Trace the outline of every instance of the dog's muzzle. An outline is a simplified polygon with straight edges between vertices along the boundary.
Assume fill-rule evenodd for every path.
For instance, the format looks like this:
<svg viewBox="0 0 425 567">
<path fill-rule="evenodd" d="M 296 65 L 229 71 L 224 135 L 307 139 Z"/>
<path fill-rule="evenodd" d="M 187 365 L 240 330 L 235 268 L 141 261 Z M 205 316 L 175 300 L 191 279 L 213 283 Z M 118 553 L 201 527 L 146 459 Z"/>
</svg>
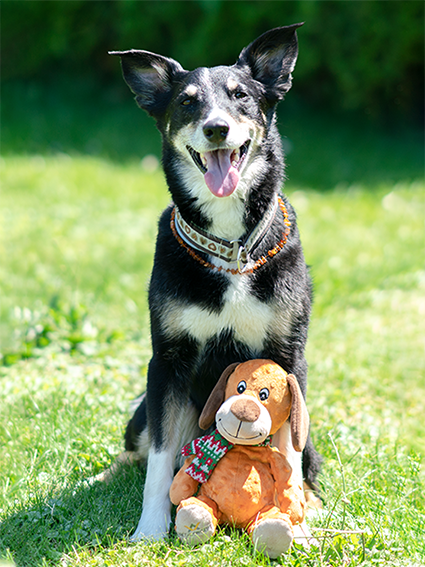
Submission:
<svg viewBox="0 0 425 567">
<path fill-rule="evenodd" d="M 204 176 L 205 182 L 210 191 L 217 197 L 228 197 L 235 191 L 240 179 L 240 169 L 248 152 L 251 140 L 247 140 L 242 146 L 235 148 L 227 148 L 214 150 L 203 153 L 199 153 L 191 147 L 187 145 L 187 149 L 194 162 Z M 212 141 L 216 140 L 220 142 L 225 140 L 227 133 L 225 123 L 221 125 L 215 125 L 214 128 L 207 123 L 204 128 L 204 135 Z"/>
</svg>

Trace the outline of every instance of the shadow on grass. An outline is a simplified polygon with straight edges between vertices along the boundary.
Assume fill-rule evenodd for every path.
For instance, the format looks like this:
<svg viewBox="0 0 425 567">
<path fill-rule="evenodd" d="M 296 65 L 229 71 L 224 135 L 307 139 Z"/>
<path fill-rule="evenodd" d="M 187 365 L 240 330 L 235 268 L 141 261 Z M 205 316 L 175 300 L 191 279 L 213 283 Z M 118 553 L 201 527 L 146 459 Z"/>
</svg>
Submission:
<svg viewBox="0 0 425 567">
<path fill-rule="evenodd" d="M 58 490 L 52 487 L 42 496 L 34 494 L 30 505 L 18 505 L 0 524 L 0 558 L 10 553 L 18 567 L 39 567 L 47 565 L 59 565 L 63 554 L 83 546 L 88 547 L 107 547 L 128 537 L 136 525 L 140 515 L 145 471 L 134 467 L 122 467 L 112 482 L 107 484 L 98 482 L 90 486 L 83 484 L 65 487 Z"/>
</svg>

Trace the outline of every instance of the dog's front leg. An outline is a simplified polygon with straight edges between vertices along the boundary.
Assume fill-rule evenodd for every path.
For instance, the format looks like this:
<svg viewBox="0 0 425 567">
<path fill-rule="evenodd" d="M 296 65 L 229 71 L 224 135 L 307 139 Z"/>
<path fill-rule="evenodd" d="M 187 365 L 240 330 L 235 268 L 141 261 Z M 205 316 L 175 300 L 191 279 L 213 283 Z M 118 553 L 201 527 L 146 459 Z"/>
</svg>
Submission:
<svg viewBox="0 0 425 567">
<path fill-rule="evenodd" d="M 142 514 L 135 532 L 131 537 L 131 541 L 138 541 L 144 538 L 149 538 L 157 540 L 164 538 L 168 531 L 171 520 L 171 504 L 168 493 L 173 477 L 176 452 L 177 448 L 173 445 L 159 450 L 154 447 L 150 447 L 147 466 L 147 472 L 144 493 Z"/>
<path fill-rule="evenodd" d="M 171 521 L 171 503 L 169 497 L 169 489 L 173 480 L 176 458 L 182 446 L 194 438 L 199 434 L 198 419 L 200 414 L 189 400 L 188 388 L 190 371 L 186 365 L 186 375 L 182 377 L 176 369 L 177 365 L 172 361 L 160 361 L 154 358 L 151 362 L 148 375 L 147 406 L 150 447 L 148 455 L 147 472 L 144 493 L 142 514 L 135 532 L 131 538 L 132 542 L 145 538 L 158 540 L 166 537 Z"/>
<path fill-rule="evenodd" d="M 198 424 L 199 413 L 189 401 L 188 403 L 180 407 L 180 413 L 174 421 L 174 434 L 167 444 L 159 448 L 154 445 L 150 447 L 148 456 L 146 480 L 144 490 L 142 514 L 135 532 L 130 539 L 135 542 L 145 538 L 157 540 L 162 539 L 167 535 L 171 520 L 171 503 L 169 497 L 169 489 L 173 480 L 176 461 L 176 457 L 183 446 L 194 438 L 199 435 L 200 431 Z"/>
</svg>

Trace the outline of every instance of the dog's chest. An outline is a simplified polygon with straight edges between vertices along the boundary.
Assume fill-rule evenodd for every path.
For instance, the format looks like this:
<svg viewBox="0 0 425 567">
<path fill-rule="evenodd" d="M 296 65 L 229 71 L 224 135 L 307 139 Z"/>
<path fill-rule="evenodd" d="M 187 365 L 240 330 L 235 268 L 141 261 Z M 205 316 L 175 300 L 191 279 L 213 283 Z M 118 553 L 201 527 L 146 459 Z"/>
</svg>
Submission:
<svg viewBox="0 0 425 567">
<path fill-rule="evenodd" d="M 176 300 L 169 301 L 163 312 L 162 325 L 169 337 L 187 334 L 201 343 L 205 343 L 212 338 L 217 337 L 224 331 L 231 331 L 235 340 L 243 343 L 255 352 L 261 352 L 267 335 L 278 326 L 281 332 L 285 335 L 290 333 L 291 321 L 291 313 L 282 311 L 279 307 L 277 301 L 265 302 L 261 301 L 251 292 L 248 278 L 239 275 L 229 276 L 229 284 L 223 296 L 222 307 L 218 310 L 212 309 L 195 304 L 184 304 Z"/>
</svg>

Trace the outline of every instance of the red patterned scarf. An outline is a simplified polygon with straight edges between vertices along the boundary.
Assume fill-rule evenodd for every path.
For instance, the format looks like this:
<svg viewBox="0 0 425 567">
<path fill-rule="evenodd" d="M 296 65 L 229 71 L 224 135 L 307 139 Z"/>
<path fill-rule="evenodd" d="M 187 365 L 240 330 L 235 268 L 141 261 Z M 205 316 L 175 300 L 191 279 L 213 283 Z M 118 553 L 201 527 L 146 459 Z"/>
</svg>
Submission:
<svg viewBox="0 0 425 567">
<path fill-rule="evenodd" d="M 211 475 L 219 460 L 230 450 L 235 446 L 221 435 L 217 429 L 212 433 L 196 439 L 184 446 L 181 452 L 183 456 L 196 455 L 190 466 L 184 471 L 191 477 L 201 483 L 205 483 Z M 270 436 L 259 446 L 268 446 L 271 442 L 271 436 Z"/>
</svg>

